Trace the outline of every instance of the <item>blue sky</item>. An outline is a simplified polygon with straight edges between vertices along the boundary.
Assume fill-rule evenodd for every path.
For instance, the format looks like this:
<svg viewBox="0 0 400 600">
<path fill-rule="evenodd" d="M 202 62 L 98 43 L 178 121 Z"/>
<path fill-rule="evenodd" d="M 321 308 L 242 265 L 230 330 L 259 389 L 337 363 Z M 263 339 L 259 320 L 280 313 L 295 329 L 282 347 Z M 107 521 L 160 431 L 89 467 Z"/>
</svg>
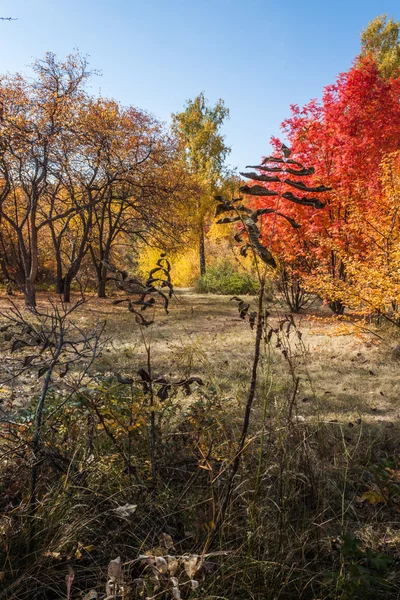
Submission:
<svg viewBox="0 0 400 600">
<path fill-rule="evenodd" d="M 75 48 L 90 56 L 91 67 L 102 71 L 102 76 L 92 78 L 91 93 L 102 94 L 147 110 L 163 120 L 169 121 L 171 112 L 181 111 L 186 100 L 204 91 L 211 104 L 222 97 L 232 113 L 224 129 L 227 143 L 232 149 L 228 163 L 242 170 L 246 164 L 253 164 L 269 151 L 269 136 L 279 134 L 280 122 L 290 114 L 289 104 L 296 103 L 302 105 L 312 98 L 320 97 L 324 86 L 334 81 L 338 73 L 348 69 L 359 50 L 360 31 L 378 14 L 386 13 L 400 21 L 400 5 L 398 0 L 335 0 L 326 3 L 321 0 L 298 1 L 236 0 L 5 0 L 0 2 L 0 16 L 18 17 L 16 21 L 0 23 L 0 73 L 19 71 L 29 76 L 29 64 L 49 50 L 63 57 Z"/>
</svg>

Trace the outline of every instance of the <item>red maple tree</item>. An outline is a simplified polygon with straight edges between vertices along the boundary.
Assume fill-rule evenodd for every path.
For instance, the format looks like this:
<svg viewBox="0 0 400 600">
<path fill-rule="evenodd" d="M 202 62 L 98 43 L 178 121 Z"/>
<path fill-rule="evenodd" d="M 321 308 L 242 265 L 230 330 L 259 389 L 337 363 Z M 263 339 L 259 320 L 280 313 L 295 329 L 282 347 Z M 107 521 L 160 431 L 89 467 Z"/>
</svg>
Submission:
<svg viewBox="0 0 400 600">
<path fill-rule="evenodd" d="M 291 277 L 291 284 L 304 286 L 324 298 L 335 313 L 341 314 L 346 304 L 346 274 L 345 257 L 349 252 L 360 251 L 368 241 L 361 230 L 355 235 L 354 224 L 349 228 L 349 217 L 354 207 L 366 211 L 374 211 L 380 191 L 379 169 L 383 157 L 388 153 L 398 149 L 400 137 L 400 78 L 383 79 L 373 58 L 366 56 L 358 60 L 349 71 L 340 75 L 335 83 L 326 87 L 321 102 L 313 100 L 304 107 L 291 106 L 291 116 L 283 122 L 282 129 L 292 149 L 292 156 L 306 166 L 313 165 L 314 172 L 302 180 L 309 188 L 323 184 L 333 189 L 324 195 L 325 210 L 289 203 L 285 207 L 285 212 L 301 224 L 301 228 L 294 230 L 283 220 L 275 220 L 272 238 L 272 250 L 280 259 L 282 273 Z M 271 141 L 276 149 L 281 146 L 281 141 L 275 138 Z M 255 198 L 256 206 L 265 205 L 265 201 Z M 260 183 L 269 187 L 280 184 Z"/>
</svg>

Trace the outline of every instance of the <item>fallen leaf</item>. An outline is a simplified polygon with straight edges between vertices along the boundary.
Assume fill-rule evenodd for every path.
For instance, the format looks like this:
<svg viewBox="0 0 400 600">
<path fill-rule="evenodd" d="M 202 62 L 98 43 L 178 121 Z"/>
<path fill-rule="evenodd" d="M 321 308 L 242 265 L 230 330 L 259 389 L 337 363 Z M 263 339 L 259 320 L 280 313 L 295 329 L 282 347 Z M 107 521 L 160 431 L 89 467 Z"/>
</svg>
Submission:
<svg viewBox="0 0 400 600">
<path fill-rule="evenodd" d="M 82 600 L 97 600 L 98 598 L 98 596 L 97 591 L 92 589 L 93 590 L 89 590 L 89 592 L 84 596 Z"/>
<path fill-rule="evenodd" d="M 126 518 L 131 516 L 135 513 L 137 506 L 132 504 L 126 503 L 125 505 L 117 507 L 118 508 L 113 509 L 113 511 L 118 517 L 122 518 Z"/>
<path fill-rule="evenodd" d="M 382 495 L 377 492 L 373 490 L 370 490 L 362 494 L 361 499 L 363 501 L 368 501 L 370 505 L 372 505 L 376 503 L 386 503 L 385 499 Z"/>
</svg>

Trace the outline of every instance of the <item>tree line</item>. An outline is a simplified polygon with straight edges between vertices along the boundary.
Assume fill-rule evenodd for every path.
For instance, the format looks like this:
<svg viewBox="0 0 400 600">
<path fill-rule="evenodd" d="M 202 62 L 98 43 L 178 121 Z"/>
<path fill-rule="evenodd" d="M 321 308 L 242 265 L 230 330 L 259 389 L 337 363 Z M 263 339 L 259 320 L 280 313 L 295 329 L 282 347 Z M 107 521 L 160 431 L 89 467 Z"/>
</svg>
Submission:
<svg viewBox="0 0 400 600">
<path fill-rule="evenodd" d="M 200 275 L 205 274 L 207 233 L 215 208 L 214 195 L 235 196 L 240 182 L 227 171 L 224 161 L 230 151 L 220 130 L 230 113 L 222 100 L 210 107 L 203 93 L 186 103 L 183 111 L 173 114 L 170 129 L 142 110 L 88 94 L 86 85 L 91 75 L 86 59 L 77 53 L 60 62 L 49 52 L 43 60 L 35 61 L 32 81 L 17 74 L 0 79 L 0 275 L 24 291 L 27 301 L 34 306 L 37 283 L 46 279 L 68 303 L 73 283 L 95 282 L 99 297 L 105 297 L 111 262 L 131 267 L 144 246 L 153 245 L 169 250 L 197 245 Z M 384 15 L 373 20 L 362 34 L 362 49 L 351 68 L 325 89 L 321 102 L 312 101 L 303 107 L 292 106 L 292 115 L 281 124 L 286 141 L 291 147 L 291 159 L 312 168 L 297 181 L 288 183 L 291 170 L 265 160 L 240 176 L 251 180 L 249 186 L 241 182 L 241 193 L 252 196 L 251 210 L 264 210 L 260 218 L 260 236 L 274 257 L 281 289 L 292 311 L 300 311 L 310 292 L 318 295 L 340 316 L 346 307 L 360 308 L 400 323 L 400 214 L 399 209 L 400 187 L 400 25 Z M 320 210 L 301 193 L 316 193 L 324 186 L 322 201 L 326 209 Z M 282 200 L 289 200 L 286 219 L 277 218 Z M 274 158 L 279 157 L 282 140 L 273 138 Z M 289 220 L 302 225 L 294 230 Z"/>
<path fill-rule="evenodd" d="M 0 78 L 0 266 L 2 279 L 17 285 L 24 293 L 28 303 L 35 306 L 37 282 L 44 278 L 53 282 L 55 290 L 68 302 L 71 294 L 71 285 L 85 270 L 95 279 L 99 297 L 104 297 L 109 273 L 108 265 L 114 257 L 134 253 L 139 244 L 157 243 L 161 238 L 164 246 L 173 246 L 181 242 L 189 224 L 193 198 L 198 194 L 198 184 L 189 172 L 181 140 L 153 116 L 132 106 L 123 107 L 114 100 L 89 95 L 85 87 L 91 75 L 86 58 L 78 54 L 69 56 L 64 62 L 57 61 L 54 54 L 48 53 L 43 60 L 36 61 L 33 66 L 35 76 L 31 81 L 18 74 Z"/>
</svg>

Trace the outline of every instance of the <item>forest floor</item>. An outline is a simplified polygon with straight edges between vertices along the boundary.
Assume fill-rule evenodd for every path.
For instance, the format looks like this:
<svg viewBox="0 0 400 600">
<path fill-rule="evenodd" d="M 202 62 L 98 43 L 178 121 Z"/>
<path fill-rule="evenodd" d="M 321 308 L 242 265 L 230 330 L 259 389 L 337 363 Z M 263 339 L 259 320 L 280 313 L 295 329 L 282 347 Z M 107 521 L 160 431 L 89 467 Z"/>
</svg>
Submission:
<svg viewBox="0 0 400 600">
<path fill-rule="evenodd" d="M 400 380 L 399 359 L 395 351 L 398 341 L 393 333 L 381 332 L 372 326 L 367 330 L 357 319 L 335 320 L 329 310 L 319 304 L 312 306 L 299 315 L 294 315 L 296 327 L 283 341 L 290 357 L 290 364 L 284 359 L 273 335 L 270 352 L 267 348 L 261 368 L 261 381 L 272 381 L 270 388 L 271 402 L 280 394 L 291 394 L 293 378 L 299 376 L 300 382 L 296 399 L 299 418 L 312 419 L 316 416 L 323 421 L 358 422 L 381 422 L 386 427 L 392 427 L 396 421 L 400 424 Z M 97 322 L 106 324 L 103 335 L 104 347 L 95 365 L 97 372 L 113 375 L 117 373 L 126 377 L 135 376 L 139 368 L 146 367 L 145 339 L 150 344 L 154 372 L 157 376 L 175 379 L 196 375 L 215 388 L 221 396 L 240 401 L 245 398 L 250 374 L 255 332 L 239 316 L 236 303 L 230 301 L 230 296 L 200 295 L 188 290 L 178 290 L 170 305 L 169 315 L 159 308 L 154 315 L 154 325 L 142 330 L 124 304 L 113 305 L 113 298 L 100 299 L 91 298 L 73 313 L 73 319 L 83 330 L 90 331 Z M 42 383 L 31 373 L 19 379 L 12 394 L 20 406 L 27 396 L 33 396 Z M 276 328 L 285 317 L 285 309 L 276 301 L 271 308 L 270 324 Z M 38 307 L 46 311 L 57 298 L 56 294 L 38 293 Z M 10 356 L 10 343 L 4 340 L 5 334 L 0 332 L 0 351 L 4 359 Z M 0 298 L 0 313 L 6 314 L 10 305 L 7 297 L 3 294 Z M 0 390 L 0 398 L 9 396 L 9 385 L 4 385 Z M 11 300 L 23 310 L 23 298 L 14 296 Z M 243 297 L 250 302 L 254 299 Z"/>
<path fill-rule="evenodd" d="M 10 309 L 32 320 L 21 296 L 0 296 L 0 412 L 10 419 L 2 439 L 5 461 L 0 473 L 0 487 L 4 492 L 0 530 L 6 540 L 3 567 L 4 591 L 0 598 L 51 600 L 65 597 L 66 572 L 73 563 L 75 599 L 94 587 L 101 598 L 109 560 L 117 555 L 130 566 L 139 555 L 165 553 L 158 540 L 162 531 L 172 540 L 179 560 L 202 553 L 211 538 L 215 572 L 204 574 L 204 598 L 267 598 L 298 599 L 334 598 L 397 599 L 400 582 L 400 514 L 398 453 L 400 437 L 400 336 L 395 330 L 364 323 L 356 313 L 337 319 L 318 302 L 299 315 L 288 315 L 279 299 L 270 304 L 266 331 L 273 330 L 269 343 L 264 340 L 256 394 L 239 471 L 234 476 L 234 491 L 217 540 L 213 541 L 212 532 L 225 496 L 241 432 L 252 367 L 255 335 L 248 322 L 239 318 L 237 303 L 228 296 L 202 295 L 180 289 L 170 301 L 169 314 L 160 308 L 143 313 L 155 323 L 143 329 L 125 303 L 114 304 L 116 298 L 89 298 L 70 314 L 77 331 L 90 333 L 98 325 L 104 324 L 100 351 L 84 381 L 78 375 L 85 371 L 85 361 L 64 377 L 55 369 L 43 428 L 43 463 L 31 463 L 30 432 L 23 419 L 33 421 L 45 380 L 37 347 L 34 362 L 24 369 L 24 361 L 33 351 L 29 345 L 11 353 L 13 343 L 23 334 L 6 329 Z M 149 368 L 146 348 L 150 350 L 152 376 L 176 382 L 199 376 L 205 385 L 194 385 L 188 397 L 182 391 L 149 405 L 149 392 L 137 371 Z M 28 504 L 33 468 L 40 464 L 40 504 L 32 527 Z M 59 301 L 55 294 L 38 293 L 38 312 L 51 312 Z M 26 550 L 36 529 L 36 560 Z M 122 508 L 135 511 L 133 519 L 115 513 Z M 151 416 L 157 415 L 154 439 L 151 434 Z M 168 581 L 161 597 L 172 597 Z M 156 474 L 153 489 L 153 438 Z"/>
</svg>

